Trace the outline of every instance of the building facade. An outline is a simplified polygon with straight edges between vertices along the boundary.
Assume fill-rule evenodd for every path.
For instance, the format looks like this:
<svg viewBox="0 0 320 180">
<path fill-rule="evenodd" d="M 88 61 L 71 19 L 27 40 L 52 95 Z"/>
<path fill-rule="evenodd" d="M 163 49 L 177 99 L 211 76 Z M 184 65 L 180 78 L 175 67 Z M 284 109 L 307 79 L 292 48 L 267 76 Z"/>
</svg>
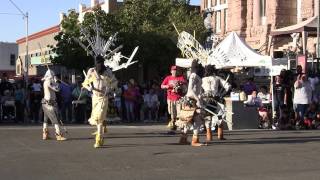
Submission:
<svg viewBox="0 0 320 180">
<path fill-rule="evenodd" d="M 15 43 L 4 42 L 0 42 L 0 74 L 6 73 L 7 74 L 9 78 L 13 78 L 15 75 L 15 68 L 16 60 L 18 56 L 18 45 Z"/>
<path fill-rule="evenodd" d="M 35 76 L 43 73 L 44 69 L 46 69 L 45 65 L 51 63 L 51 59 L 56 55 L 52 52 L 50 46 L 55 46 L 57 42 L 53 39 L 60 31 L 60 25 L 57 25 L 41 31 L 30 35 L 29 37 L 28 35 L 28 53 L 29 65 L 28 72 L 30 76 Z M 17 40 L 18 48 L 18 57 L 16 65 L 16 73 L 18 76 L 22 76 L 24 72 L 25 71 L 26 71 L 25 67 L 26 51 L 26 38 L 22 38 Z"/>
<path fill-rule="evenodd" d="M 292 25 L 297 24 L 305 20 L 317 15 L 318 9 L 316 5 L 320 0 L 201 0 L 201 9 L 203 13 L 212 13 L 212 27 L 215 33 L 223 37 L 231 31 L 235 31 L 253 48 L 264 54 L 268 54 L 268 43 L 270 32 L 273 30 Z M 273 49 L 275 50 L 292 40 L 290 36 L 285 39 L 280 40 L 275 38 L 273 45 Z M 308 47 L 314 47 L 314 38 L 308 38 Z"/>
<path fill-rule="evenodd" d="M 105 11 L 107 13 L 112 13 L 116 11 L 122 4 L 124 2 L 117 2 L 117 0 L 104 0 L 104 2 L 99 2 L 99 0 L 91 0 L 91 2 L 90 7 L 88 7 L 84 4 L 79 4 L 79 21 L 82 22 L 84 17 L 85 13 L 90 12 L 91 12 L 94 7 L 100 6 L 101 10 Z"/>
</svg>

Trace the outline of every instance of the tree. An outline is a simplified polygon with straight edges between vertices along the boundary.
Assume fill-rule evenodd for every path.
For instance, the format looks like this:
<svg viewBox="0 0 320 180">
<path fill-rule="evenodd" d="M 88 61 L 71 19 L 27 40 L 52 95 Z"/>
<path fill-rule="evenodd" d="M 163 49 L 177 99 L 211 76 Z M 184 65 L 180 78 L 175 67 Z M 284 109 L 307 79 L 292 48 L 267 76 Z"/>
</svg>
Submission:
<svg viewBox="0 0 320 180">
<path fill-rule="evenodd" d="M 163 75 L 168 72 L 168 67 L 173 64 L 176 57 L 180 55 L 180 51 L 176 46 L 177 34 L 172 24 L 173 22 L 181 32 L 183 30 L 192 33 L 195 31 L 196 37 L 200 37 L 200 43 L 203 38 L 199 35 L 204 34 L 205 30 L 202 18 L 200 15 L 199 10 L 189 5 L 189 0 L 126 0 L 121 8 L 113 14 L 107 14 L 99 8 L 95 8 L 93 12 L 87 12 L 81 25 L 78 21 L 78 14 L 74 10 L 70 10 L 67 17 L 63 20 L 61 24 L 63 31 L 54 38 L 59 42 L 53 50 L 59 55 L 52 61 L 67 67 L 81 70 L 93 64 L 92 57 L 88 56 L 86 52 L 72 39 L 76 38 L 81 39 L 80 34 L 80 26 L 86 28 L 93 33 L 92 28 L 96 20 L 105 33 L 101 37 L 107 38 L 116 32 L 119 32 L 118 43 L 123 45 L 122 54 L 130 54 L 135 46 L 140 47 L 135 59 L 138 59 L 140 64 L 142 64 L 146 67 L 155 67 L 158 74 Z"/>
<path fill-rule="evenodd" d="M 87 56 L 86 52 L 82 49 L 78 43 L 74 41 L 74 38 L 79 38 L 80 36 L 80 28 L 78 18 L 79 14 L 74 10 L 69 10 L 68 14 L 61 23 L 62 30 L 59 34 L 55 36 L 55 40 L 57 41 L 57 45 L 53 48 L 53 50 L 57 55 L 58 56 L 53 59 L 53 63 L 62 65 L 66 67 L 68 69 L 76 69 L 80 70 L 93 64 L 93 61 L 91 57 Z"/>
<path fill-rule="evenodd" d="M 53 59 L 53 63 L 62 65 L 69 69 L 74 69 L 80 71 L 89 67 L 93 66 L 94 62 L 92 57 L 88 55 L 86 51 L 74 40 L 76 39 L 81 40 L 80 28 L 82 27 L 89 30 L 94 37 L 94 32 L 92 28 L 95 23 L 95 17 L 99 25 L 103 30 L 104 34 L 100 35 L 106 39 L 108 39 L 110 35 L 114 34 L 117 28 L 114 15 L 107 14 L 99 8 L 95 8 L 93 12 L 85 13 L 84 20 L 81 24 L 78 20 L 79 14 L 74 10 L 69 10 L 68 14 L 61 23 L 62 30 L 54 39 L 59 43 L 52 49 L 58 56 Z M 82 42 L 85 44 L 88 42 Z"/>
<path fill-rule="evenodd" d="M 192 9 L 189 5 L 189 1 L 183 0 L 151 0 L 147 1 L 143 0 L 126 0 L 124 5 L 117 14 L 121 29 L 120 30 L 124 35 L 124 43 L 132 48 L 132 43 L 140 46 L 139 54 L 137 58 L 144 66 L 148 67 L 151 65 L 157 67 L 158 73 L 162 74 L 168 71 L 169 65 L 174 63 L 175 58 L 179 55 L 180 51 L 176 48 L 177 34 L 172 24 L 174 22 L 179 29 L 191 32 L 195 31 L 198 37 L 205 32 L 202 18 L 200 15 L 199 11 Z"/>
</svg>

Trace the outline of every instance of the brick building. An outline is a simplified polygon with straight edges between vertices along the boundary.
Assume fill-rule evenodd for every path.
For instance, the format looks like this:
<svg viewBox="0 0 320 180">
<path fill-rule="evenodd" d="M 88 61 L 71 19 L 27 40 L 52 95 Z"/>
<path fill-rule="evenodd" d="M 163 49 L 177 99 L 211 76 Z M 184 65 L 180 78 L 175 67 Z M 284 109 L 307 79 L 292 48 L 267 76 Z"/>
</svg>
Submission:
<svg viewBox="0 0 320 180">
<path fill-rule="evenodd" d="M 273 45 L 271 51 L 281 50 L 281 47 L 293 40 L 291 39 L 289 32 L 287 37 L 279 37 L 273 38 L 273 42 L 269 43 L 270 35 L 273 30 L 301 23 L 304 20 L 309 19 L 317 15 L 318 10 L 316 5 L 320 0 L 201 0 L 201 9 L 203 13 L 212 12 L 212 27 L 215 32 L 223 37 L 229 32 L 234 31 L 238 33 L 251 47 L 260 51 L 261 53 L 268 54 L 268 43 Z M 314 52 L 315 37 L 309 36 L 307 45 L 310 52 Z"/>
</svg>

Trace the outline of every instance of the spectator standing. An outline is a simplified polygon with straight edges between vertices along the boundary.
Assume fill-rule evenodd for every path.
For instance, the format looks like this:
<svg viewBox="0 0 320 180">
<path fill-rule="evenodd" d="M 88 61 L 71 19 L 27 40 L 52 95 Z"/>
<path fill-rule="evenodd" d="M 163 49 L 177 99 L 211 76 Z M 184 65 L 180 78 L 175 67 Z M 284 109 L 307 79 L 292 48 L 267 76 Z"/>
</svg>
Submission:
<svg viewBox="0 0 320 180">
<path fill-rule="evenodd" d="M 275 111 L 275 119 L 279 120 L 280 119 L 282 118 L 282 113 L 281 108 L 282 110 L 283 106 L 287 104 L 287 89 L 284 83 L 283 84 L 283 80 L 282 76 L 276 76 L 275 78 L 275 82 L 273 86 L 273 92 L 274 96 L 273 103 Z M 275 126 L 277 126 L 276 123 L 278 123 L 278 121 L 277 121 L 273 123 L 275 123 Z"/>
<path fill-rule="evenodd" d="M 25 101 L 24 103 L 25 98 L 25 94 L 21 83 L 17 83 L 17 87 L 14 94 L 15 96 L 16 115 L 16 122 L 24 122 L 24 107 Z"/>
<path fill-rule="evenodd" d="M 180 84 L 186 84 L 186 82 L 183 76 L 178 76 L 177 73 L 177 67 L 175 66 L 171 66 L 170 71 L 171 71 L 171 75 L 167 76 L 163 81 L 161 85 L 162 90 L 163 89 L 167 89 L 167 99 L 168 111 L 171 117 L 171 119 L 169 122 L 168 126 L 171 130 L 175 130 L 176 128 L 175 121 L 176 123 L 178 111 L 181 109 L 180 105 L 178 104 L 178 100 L 180 99 L 182 95 L 179 89 L 182 85 Z"/>
<path fill-rule="evenodd" d="M 65 122 L 71 122 L 72 116 L 72 112 L 71 114 L 72 108 L 72 89 L 71 85 L 68 84 L 68 80 L 65 76 L 63 84 L 62 81 L 59 85 L 61 96 L 61 112 L 62 120 Z"/>
<path fill-rule="evenodd" d="M 294 84 L 295 91 L 294 94 L 294 104 L 296 104 L 296 108 L 297 114 L 298 115 L 296 123 L 296 128 L 299 129 L 301 124 L 302 124 L 303 119 L 308 107 L 311 102 L 312 94 L 312 89 L 311 84 L 308 80 L 306 75 L 304 74 L 300 74 Z"/>
<path fill-rule="evenodd" d="M 135 119 L 134 105 L 136 100 L 137 100 L 135 95 L 136 91 L 132 83 L 129 82 L 127 86 L 128 87 L 125 87 L 124 95 L 126 111 L 126 117 L 128 122 L 133 122 Z"/>
<path fill-rule="evenodd" d="M 32 84 L 31 86 L 30 101 L 31 119 L 32 119 L 31 122 L 34 123 L 39 123 L 40 113 L 41 106 L 42 92 L 42 86 L 39 80 L 35 79 L 34 79 Z"/>
<path fill-rule="evenodd" d="M 117 115 L 121 118 L 119 119 L 123 120 L 123 114 L 122 101 L 121 96 L 122 98 L 122 91 L 123 93 L 120 83 L 118 83 L 118 87 L 115 91 L 114 98 L 114 102 L 115 106 L 117 109 Z"/>
<path fill-rule="evenodd" d="M 87 119 L 85 118 L 87 117 L 86 108 L 89 96 L 88 92 L 84 87 L 81 91 L 81 80 L 80 80 L 76 83 L 76 87 L 73 89 L 72 94 L 73 99 L 76 100 L 74 104 L 73 102 L 74 112 L 74 118 L 73 122 L 80 123 L 85 123 Z"/>
</svg>

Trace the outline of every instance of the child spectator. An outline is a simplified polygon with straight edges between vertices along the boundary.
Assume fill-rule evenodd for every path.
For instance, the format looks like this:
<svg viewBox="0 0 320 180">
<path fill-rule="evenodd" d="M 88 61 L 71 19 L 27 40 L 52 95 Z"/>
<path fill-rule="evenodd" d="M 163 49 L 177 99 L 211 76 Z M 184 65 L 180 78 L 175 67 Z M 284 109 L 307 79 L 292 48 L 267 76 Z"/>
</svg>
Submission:
<svg viewBox="0 0 320 180">
<path fill-rule="evenodd" d="M 317 116 L 318 114 L 317 109 L 317 105 L 315 103 L 311 103 L 309 107 L 308 108 L 307 112 L 306 112 L 304 117 L 304 121 L 303 123 L 306 128 L 307 129 L 311 129 L 315 128 L 316 121 L 318 121 Z"/>
<path fill-rule="evenodd" d="M 6 120 L 14 120 L 15 118 L 14 110 L 15 104 L 15 100 L 13 96 L 11 96 L 10 89 L 9 91 L 8 89 L 4 91 L 4 96 L 2 96 L 1 100 L 3 115 L 3 119 Z"/>
<path fill-rule="evenodd" d="M 251 95 L 248 96 L 248 100 L 244 103 L 247 105 L 251 107 L 257 107 L 260 118 L 261 118 L 259 124 L 259 128 L 268 128 L 269 126 L 269 120 L 267 108 L 263 107 L 262 99 L 257 96 L 257 91 L 253 91 Z"/>
</svg>

